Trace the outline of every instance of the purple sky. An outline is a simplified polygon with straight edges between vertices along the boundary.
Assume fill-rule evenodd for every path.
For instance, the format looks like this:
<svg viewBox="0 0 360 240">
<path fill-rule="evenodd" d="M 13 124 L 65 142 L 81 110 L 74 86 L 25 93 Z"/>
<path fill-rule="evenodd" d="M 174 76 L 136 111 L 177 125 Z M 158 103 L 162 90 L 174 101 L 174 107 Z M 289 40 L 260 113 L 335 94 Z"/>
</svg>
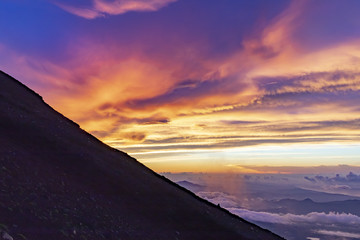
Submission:
<svg viewBox="0 0 360 240">
<path fill-rule="evenodd" d="M 360 66 L 360 2 L 356 0 L 283 1 L 239 0 L 86 0 L 77 1 L 63 0 L 2 0 L 0 4 L 0 69 L 15 77 L 42 95 L 47 102 L 108 144 L 128 152 L 157 171 L 242 171 L 235 167 L 242 164 L 261 165 L 327 165 L 346 164 L 359 165 L 360 119 Z M 260 152 L 262 157 L 253 157 Z"/>
</svg>

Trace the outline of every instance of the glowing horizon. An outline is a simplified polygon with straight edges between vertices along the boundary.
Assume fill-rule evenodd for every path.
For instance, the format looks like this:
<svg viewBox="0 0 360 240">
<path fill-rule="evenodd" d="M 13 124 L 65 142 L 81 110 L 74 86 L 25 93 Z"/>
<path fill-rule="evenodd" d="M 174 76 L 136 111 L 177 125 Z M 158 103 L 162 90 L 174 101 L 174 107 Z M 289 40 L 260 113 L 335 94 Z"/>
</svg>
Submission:
<svg viewBox="0 0 360 240">
<path fill-rule="evenodd" d="M 0 35 L 0 68 L 37 91 L 49 104 L 106 143 L 128 153 L 156 171 L 179 172 L 191 171 L 248 172 L 264 170 L 246 168 L 242 166 L 291 166 L 345 165 L 360 166 L 360 53 L 360 23 L 357 10 L 360 2 L 351 0 L 345 4 L 342 0 L 318 1 L 244 1 L 138 0 L 83 0 L 76 3 L 68 0 L 50 1 L 6 1 L 0 3 L 0 29 L 4 34 Z"/>
</svg>

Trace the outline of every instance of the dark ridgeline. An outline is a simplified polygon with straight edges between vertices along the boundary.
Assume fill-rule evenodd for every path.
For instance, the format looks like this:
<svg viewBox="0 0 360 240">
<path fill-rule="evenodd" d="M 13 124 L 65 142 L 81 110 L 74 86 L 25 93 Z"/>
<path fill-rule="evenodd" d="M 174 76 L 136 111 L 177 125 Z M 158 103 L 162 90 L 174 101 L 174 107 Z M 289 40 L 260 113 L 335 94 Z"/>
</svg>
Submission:
<svg viewBox="0 0 360 240">
<path fill-rule="evenodd" d="M 244 220 L 196 196 L 190 192 L 155 173 L 126 154 L 108 146 L 83 130 L 78 125 L 54 110 L 44 102 L 40 96 L 16 80 L 0 71 L 0 230 L 7 233 L 15 239 L 43 240 L 56 239 L 137 239 L 141 240 L 152 239 L 160 240 L 179 239 L 221 239 L 225 240 L 238 239 L 253 239 L 260 240 L 283 239 L 276 235 Z"/>
</svg>

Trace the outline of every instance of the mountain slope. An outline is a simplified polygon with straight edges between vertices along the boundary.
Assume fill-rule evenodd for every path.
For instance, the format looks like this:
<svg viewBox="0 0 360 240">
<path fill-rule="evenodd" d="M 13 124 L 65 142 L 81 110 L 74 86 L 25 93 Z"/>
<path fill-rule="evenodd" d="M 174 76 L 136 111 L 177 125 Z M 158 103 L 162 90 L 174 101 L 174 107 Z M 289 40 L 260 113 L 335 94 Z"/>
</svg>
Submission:
<svg viewBox="0 0 360 240">
<path fill-rule="evenodd" d="M 142 239 L 282 239 L 277 236 L 229 213 L 227 211 L 198 198 L 193 194 L 153 172 L 126 154 L 104 144 L 83 130 L 75 123 L 61 115 L 45 103 L 40 96 L 16 80 L 0 71 L 0 230 L 4 230 L 15 239 Z"/>
</svg>

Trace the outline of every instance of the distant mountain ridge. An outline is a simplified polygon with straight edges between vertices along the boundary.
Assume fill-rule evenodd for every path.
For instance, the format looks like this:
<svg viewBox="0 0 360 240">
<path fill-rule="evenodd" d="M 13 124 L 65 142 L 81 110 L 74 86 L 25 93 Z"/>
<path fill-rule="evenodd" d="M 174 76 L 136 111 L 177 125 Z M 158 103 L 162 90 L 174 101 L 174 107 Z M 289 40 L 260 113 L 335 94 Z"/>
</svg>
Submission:
<svg viewBox="0 0 360 240">
<path fill-rule="evenodd" d="M 193 192 L 196 192 L 204 190 L 207 187 L 202 185 L 201 185 L 187 181 L 183 180 L 185 181 L 181 181 L 175 182 L 179 185 Z"/>
<path fill-rule="evenodd" d="M 260 228 L 196 196 L 190 192 L 155 173 L 126 154 L 108 146 L 83 130 L 75 123 L 54 110 L 36 93 L 7 74 L 0 71 L 0 230 L 17 239 L 41 240 L 46 239 L 158 239 L 224 239 L 228 240 L 235 239 L 283 239 L 266 230 Z"/>
</svg>

